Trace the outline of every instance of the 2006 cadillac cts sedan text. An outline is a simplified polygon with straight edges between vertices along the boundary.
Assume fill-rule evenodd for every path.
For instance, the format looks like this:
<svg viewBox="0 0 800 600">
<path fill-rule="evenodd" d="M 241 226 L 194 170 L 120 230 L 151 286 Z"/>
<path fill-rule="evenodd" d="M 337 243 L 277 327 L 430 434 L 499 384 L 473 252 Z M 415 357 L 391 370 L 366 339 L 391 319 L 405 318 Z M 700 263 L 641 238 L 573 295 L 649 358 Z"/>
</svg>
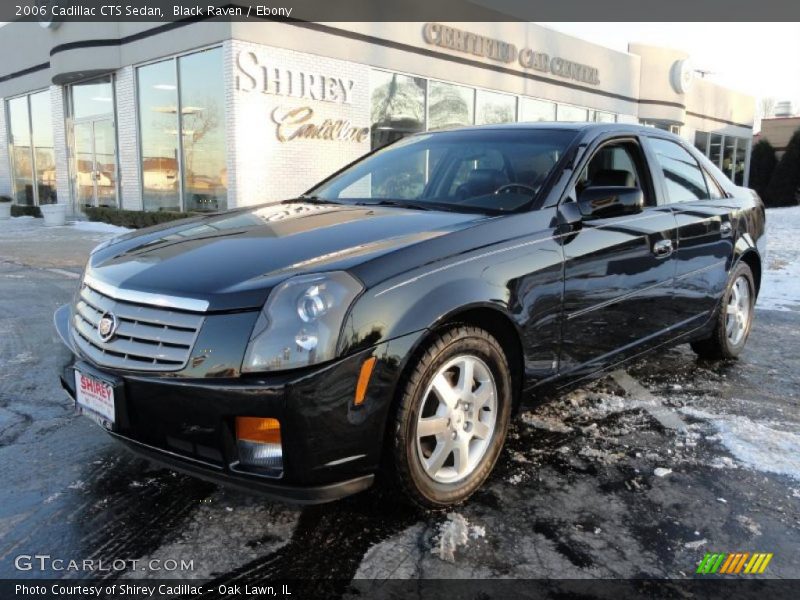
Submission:
<svg viewBox="0 0 800 600">
<path fill-rule="evenodd" d="M 462 502 L 486 480 L 500 454 L 514 408 L 543 386 L 556 388 L 668 344 L 687 342 L 704 358 L 731 358 L 741 353 L 751 327 L 765 248 L 763 203 L 752 191 L 733 185 L 712 163 L 678 138 L 656 129 L 619 124 L 559 124 L 488 126 L 414 135 L 373 153 L 338 172 L 299 198 L 179 221 L 117 237 L 93 250 L 73 304 L 56 311 L 56 326 L 75 358 L 63 371 L 62 383 L 81 411 L 97 420 L 116 438 L 149 457 L 194 474 L 298 502 L 325 502 L 368 488 L 378 472 L 387 474 L 414 502 L 430 508 Z"/>
</svg>

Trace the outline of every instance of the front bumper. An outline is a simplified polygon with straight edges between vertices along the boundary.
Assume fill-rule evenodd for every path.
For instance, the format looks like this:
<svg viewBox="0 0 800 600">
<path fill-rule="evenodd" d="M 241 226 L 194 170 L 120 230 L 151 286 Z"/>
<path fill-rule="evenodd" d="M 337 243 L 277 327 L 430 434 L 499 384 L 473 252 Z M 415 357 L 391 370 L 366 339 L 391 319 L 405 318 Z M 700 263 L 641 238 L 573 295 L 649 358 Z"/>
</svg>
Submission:
<svg viewBox="0 0 800 600">
<path fill-rule="evenodd" d="M 397 382 L 406 357 L 420 335 L 414 334 L 391 340 L 328 364 L 295 371 L 260 376 L 228 378 L 191 378 L 112 371 L 98 366 L 81 357 L 69 343 L 68 318 L 60 320 L 57 313 L 56 322 L 59 333 L 77 356 L 62 372 L 61 383 L 67 393 L 75 399 L 75 369 L 113 383 L 115 387 L 115 421 L 110 433 L 134 451 L 158 462 L 199 477 L 298 503 L 316 503 L 330 501 L 365 489 L 371 485 L 380 460 L 387 417 Z M 239 464 L 235 435 L 235 416 L 271 417 L 280 421 L 284 473 L 278 478 L 262 475 Z M 363 404 L 355 407 L 353 399 L 361 366 L 372 355 L 377 359 Z"/>
</svg>

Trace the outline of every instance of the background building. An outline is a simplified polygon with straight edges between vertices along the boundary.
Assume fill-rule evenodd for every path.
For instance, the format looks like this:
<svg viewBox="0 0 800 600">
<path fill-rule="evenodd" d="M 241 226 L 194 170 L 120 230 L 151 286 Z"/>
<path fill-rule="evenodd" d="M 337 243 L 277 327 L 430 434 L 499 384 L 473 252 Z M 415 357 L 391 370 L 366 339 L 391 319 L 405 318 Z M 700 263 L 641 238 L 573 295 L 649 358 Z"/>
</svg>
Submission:
<svg viewBox="0 0 800 600">
<path fill-rule="evenodd" d="M 785 117 L 765 118 L 761 120 L 761 130 L 755 137 L 756 142 L 763 139 L 768 141 L 775 149 L 776 158 L 780 159 L 785 152 L 790 139 L 795 132 L 800 129 L 800 116 L 790 117 Z"/>
<path fill-rule="evenodd" d="M 10 194 L 18 204 L 66 203 L 75 214 L 84 206 L 112 206 L 136 210 L 215 210 L 297 195 L 325 176 L 373 148 L 415 132 L 476 123 L 553 120 L 639 122 L 675 132 L 696 145 L 739 184 L 746 184 L 755 104 L 753 98 L 695 78 L 687 55 L 679 51 L 633 43 L 625 54 L 529 23 L 312 23 L 195 22 L 167 24 L 119 23 L 65 23 L 44 28 L 34 23 L 12 23 L 0 29 L 0 98 L 0 185 L 0 194 Z"/>
</svg>

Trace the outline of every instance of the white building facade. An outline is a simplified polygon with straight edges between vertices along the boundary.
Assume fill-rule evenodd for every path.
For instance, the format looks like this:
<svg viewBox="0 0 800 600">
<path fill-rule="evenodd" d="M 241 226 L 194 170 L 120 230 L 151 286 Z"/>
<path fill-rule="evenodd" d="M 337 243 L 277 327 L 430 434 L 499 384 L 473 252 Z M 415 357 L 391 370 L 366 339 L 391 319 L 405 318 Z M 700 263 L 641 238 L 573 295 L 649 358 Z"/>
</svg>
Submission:
<svg viewBox="0 0 800 600">
<path fill-rule="evenodd" d="M 688 55 L 679 51 L 634 44 L 624 54 L 529 23 L 246 23 L 198 22 L 174 24 L 110 23 L 63 23 L 56 28 L 16 22 L 0 29 L 0 54 L 7 58 L 0 69 L 0 195 L 10 195 L 16 204 L 31 206 L 55 202 L 68 204 L 68 211 L 78 216 L 87 205 L 151 211 L 214 211 L 295 196 L 364 153 L 409 134 L 447 127 L 515 121 L 585 121 L 642 123 L 674 131 L 698 147 L 740 185 L 746 185 L 755 105 L 753 98 L 694 77 Z"/>
</svg>

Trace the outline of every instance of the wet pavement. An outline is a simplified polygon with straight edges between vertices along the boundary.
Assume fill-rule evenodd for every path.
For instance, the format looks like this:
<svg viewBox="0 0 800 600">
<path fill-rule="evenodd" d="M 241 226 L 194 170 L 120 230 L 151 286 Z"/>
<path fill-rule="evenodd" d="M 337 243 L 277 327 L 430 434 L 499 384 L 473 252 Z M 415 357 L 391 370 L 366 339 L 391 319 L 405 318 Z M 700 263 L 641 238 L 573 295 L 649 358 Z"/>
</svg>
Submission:
<svg viewBox="0 0 800 600">
<path fill-rule="evenodd" d="M 70 401 L 58 386 L 57 370 L 69 359 L 52 326 L 52 310 L 71 299 L 88 250 L 108 234 L 64 228 L 45 230 L 37 222 L 20 222 L 0 226 L 0 577 L 209 578 L 227 582 L 288 578 L 335 579 L 331 592 L 347 595 L 346 581 L 355 577 L 379 583 L 391 578 L 568 578 L 691 577 L 705 552 L 774 552 L 766 577 L 793 578 L 800 574 L 800 312 L 759 310 L 747 349 L 739 361 L 712 363 L 699 362 L 687 346 L 678 347 L 526 408 L 517 418 L 505 450 L 489 482 L 470 501 L 449 514 L 420 512 L 404 505 L 382 486 L 330 505 L 300 508 L 249 496 L 156 467 L 128 453 L 89 420 L 75 415 Z M 52 558 L 139 561 L 122 569 L 91 573 L 15 570 L 16 556 L 48 553 Z M 150 567 L 169 560 L 194 562 L 191 570 L 158 571 Z"/>
</svg>

